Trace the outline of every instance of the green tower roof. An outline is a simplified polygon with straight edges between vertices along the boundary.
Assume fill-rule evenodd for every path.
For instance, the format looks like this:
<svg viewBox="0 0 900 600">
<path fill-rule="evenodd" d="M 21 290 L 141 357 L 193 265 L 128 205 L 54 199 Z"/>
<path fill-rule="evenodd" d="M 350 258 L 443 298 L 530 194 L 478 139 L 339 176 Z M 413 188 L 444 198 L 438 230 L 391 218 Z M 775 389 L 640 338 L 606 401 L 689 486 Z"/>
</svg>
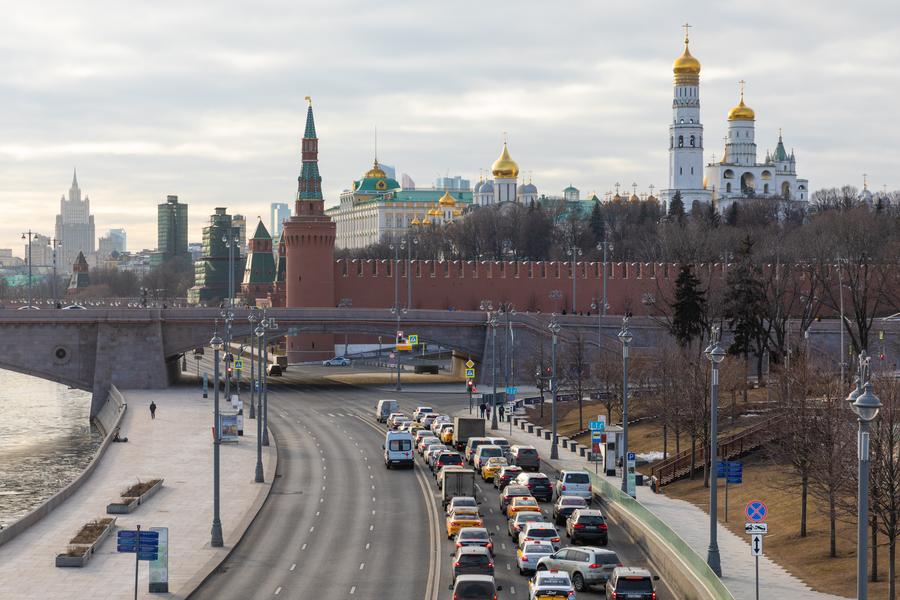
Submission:
<svg viewBox="0 0 900 600">
<path fill-rule="evenodd" d="M 265 227 L 262 221 L 260 220 L 257 227 L 252 239 L 257 240 L 270 240 L 272 239 L 269 233 Z"/>
</svg>

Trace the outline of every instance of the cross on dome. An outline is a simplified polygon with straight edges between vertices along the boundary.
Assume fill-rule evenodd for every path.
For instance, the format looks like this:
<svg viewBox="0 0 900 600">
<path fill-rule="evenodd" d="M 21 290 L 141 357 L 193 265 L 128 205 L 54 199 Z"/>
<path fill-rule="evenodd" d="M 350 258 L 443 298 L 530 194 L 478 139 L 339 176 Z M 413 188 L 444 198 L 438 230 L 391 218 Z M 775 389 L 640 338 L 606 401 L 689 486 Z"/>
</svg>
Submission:
<svg viewBox="0 0 900 600">
<path fill-rule="evenodd" d="M 685 31 L 685 43 L 689 43 L 689 30 L 692 26 L 688 23 L 687 22 L 682 25 Z"/>
</svg>

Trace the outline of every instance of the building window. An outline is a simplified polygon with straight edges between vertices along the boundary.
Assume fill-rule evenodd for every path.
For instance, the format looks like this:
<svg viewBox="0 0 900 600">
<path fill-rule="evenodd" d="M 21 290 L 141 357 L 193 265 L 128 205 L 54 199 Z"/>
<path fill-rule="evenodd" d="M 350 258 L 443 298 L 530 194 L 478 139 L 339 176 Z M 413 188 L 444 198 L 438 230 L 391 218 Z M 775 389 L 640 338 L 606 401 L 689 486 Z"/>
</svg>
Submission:
<svg viewBox="0 0 900 600">
<path fill-rule="evenodd" d="M 674 146 L 674 140 L 673 136 L 670 136 L 670 148 L 671 150 Z"/>
<path fill-rule="evenodd" d="M 695 137 L 696 136 L 692 135 L 690 137 L 690 145 L 691 147 L 695 147 Z"/>
<path fill-rule="evenodd" d="M 679 175 L 682 175 L 683 173 L 683 168 L 681 167 L 679 167 Z"/>
<path fill-rule="evenodd" d="M 764 194 L 768 194 L 769 192 L 769 184 L 767 183 L 765 183 L 763 187 L 765 188 L 763 190 Z"/>
<path fill-rule="evenodd" d="M 685 147 L 684 146 L 684 136 L 682 135 L 680 135 L 678 139 L 679 139 L 678 147 L 681 148 Z"/>
<path fill-rule="evenodd" d="M 695 174 L 694 173 L 694 169 L 695 168 L 691 167 L 691 175 Z"/>
<path fill-rule="evenodd" d="M 690 118 L 689 121 L 689 123 L 693 124 L 694 122 L 693 118 Z"/>
<path fill-rule="evenodd" d="M 732 185 L 729 181 L 726 185 L 726 192 L 730 193 L 732 190 Z"/>
</svg>

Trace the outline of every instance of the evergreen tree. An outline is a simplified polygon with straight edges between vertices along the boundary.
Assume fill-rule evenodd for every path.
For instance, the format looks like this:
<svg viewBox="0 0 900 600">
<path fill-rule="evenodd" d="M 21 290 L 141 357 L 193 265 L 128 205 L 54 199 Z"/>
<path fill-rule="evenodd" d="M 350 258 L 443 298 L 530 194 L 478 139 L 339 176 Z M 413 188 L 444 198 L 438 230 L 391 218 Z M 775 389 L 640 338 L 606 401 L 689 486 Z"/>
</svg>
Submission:
<svg viewBox="0 0 900 600">
<path fill-rule="evenodd" d="M 595 202 L 589 219 L 590 228 L 596 240 L 602 240 L 604 234 L 605 222 L 601 206 L 599 202 Z"/>
<path fill-rule="evenodd" d="M 712 228 L 718 227 L 720 223 L 720 216 L 714 204 L 711 202 L 706 206 L 705 217 L 708 226 Z"/>
<path fill-rule="evenodd" d="M 694 274 L 690 265 L 683 265 L 675 283 L 675 299 L 672 305 L 673 313 L 671 332 L 680 346 L 685 347 L 689 346 L 695 338 L 699 338 L 705 329 L 705 317 L 706 303 L 705 290 L 700 288 L 700 281 Z"/>
<path fill-rule="evenodd" d="M 685 215 L 685 207 L 679 190 L 675 190 L 677 191 L 670 201 L 669 204 L 668 216 L 680 222 L 682 221 Z"/>
<path fill-rule="evenodd" d="M 725 224 L 732 227 L 737 226 L 739 215 L 739 206 L 737 202 L 733 202 L 725 212 L 724 219 Z"/>
<path fill-rule="evenodd" d="M 734 265 L 728 272 L 726 279 L 726 289 L 723 299 L 723 314 L 733 333 L 733 342 L 728 350 L 731 354 L 747 356 L 752 353 L 757 359 L 757 372 L 761 379 L 763 353 L 767 345 L 764 319 L 766 297 L 760 268 L 754 264 L 752 255 L 754 242 L 749 235 L 742 240 Z"/>
</svg>

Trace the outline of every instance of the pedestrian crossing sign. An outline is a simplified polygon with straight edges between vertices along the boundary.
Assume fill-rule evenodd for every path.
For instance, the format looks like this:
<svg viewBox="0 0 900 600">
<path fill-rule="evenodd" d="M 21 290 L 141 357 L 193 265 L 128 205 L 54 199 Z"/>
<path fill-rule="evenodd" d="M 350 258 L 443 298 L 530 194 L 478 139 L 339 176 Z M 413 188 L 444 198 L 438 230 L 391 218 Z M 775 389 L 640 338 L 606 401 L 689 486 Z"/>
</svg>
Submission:
<svg viewBox="0 0 900 600">
<path fill-rule="evenodd" d="M 413 345 L 418 345 L 418 335 L 416 334 L 410 334 L 407 339 L 409 344 L 415 346 Z"/>
<path fill-rule="evenodd" d="M 475 375 L 475 370 L 472 368 L 466 370 L 466 378 L 469 379 L 474 379 Z"/>
<path fill-rule="evenodd" d="M 237 359 L 234 364 L 234 368 L 237 370 L 241 370 L 243 366 L 243 362 L 241 359 Z"/>
</svg>

